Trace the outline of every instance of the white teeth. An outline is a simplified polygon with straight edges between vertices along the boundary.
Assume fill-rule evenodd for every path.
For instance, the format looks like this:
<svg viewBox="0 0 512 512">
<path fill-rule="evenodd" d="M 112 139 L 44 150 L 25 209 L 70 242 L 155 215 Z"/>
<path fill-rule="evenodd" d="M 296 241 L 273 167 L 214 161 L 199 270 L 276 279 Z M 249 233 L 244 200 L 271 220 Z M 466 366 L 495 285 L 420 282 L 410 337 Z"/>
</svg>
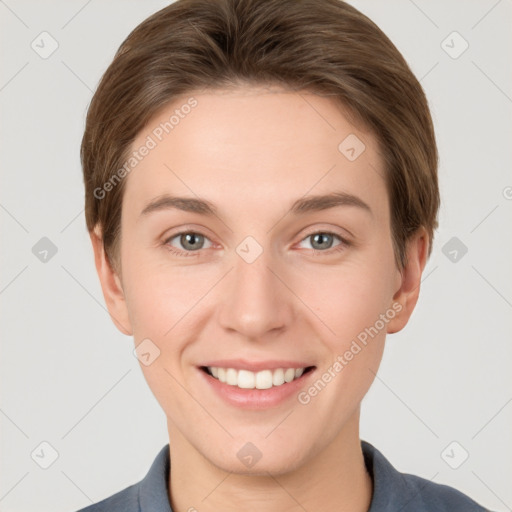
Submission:
<svg viewBox="0 0 512 512">
<path fill-rule="evenodd" d="M 227 370 L 226 368 L 226 383 L 230 385 L 237 385 L 238 379 L 237 372 L 238 371 L 232 368 L 228 368 Z"/>
<path fill-rule="evenodd" d="M 295 379 L 295 369 L 291 368 L 289 368 L 285 370 L 284 375 L 285 382 L 289 383 L 290 382 Z"/>
<path fill-rule="evenodd" d="M 208 370 L 213 377 L 226 384 L 245 389 L 268 389 L 274 386 L 279 386 L 288 383 L 301 376 L 304 372 L 305 368 L 288 368 L 286 369 L 280 368 L 273 370 L 264 370 L 256 372 L 245 370 L 237 370 L 233 368 L 208 367 Z"/>
<path fill-rule="evenodd" d="M 229 382 L 225 382 L 228 384 L 235 385 L 241 388 L 248 389 L 253 389 L 255 386 L 255 374 L 252 372 L 246 370 L 242 370 L 238 371 L 233 369 L 234 372 L 238 374 L 238 379 L 232 384 Z"/>
<path fill-rule="evenodd" d="M 284 384 L 285 380 L 284 379 L 284 369 L 280 368 L 275 370 L 274 371 L 272 375 L 272 383 L 274 386 L 278 386 Z"/>
<path fill-rule="evenodd" d="M 272 372 L 269 370 L 264 370 L 256 373 L 256 379 L 255 377 L 256 382 L 255 385 L 256 389 L 266 389 L 271 388 L 273 383 L 272 380 Z"/>
</svg>

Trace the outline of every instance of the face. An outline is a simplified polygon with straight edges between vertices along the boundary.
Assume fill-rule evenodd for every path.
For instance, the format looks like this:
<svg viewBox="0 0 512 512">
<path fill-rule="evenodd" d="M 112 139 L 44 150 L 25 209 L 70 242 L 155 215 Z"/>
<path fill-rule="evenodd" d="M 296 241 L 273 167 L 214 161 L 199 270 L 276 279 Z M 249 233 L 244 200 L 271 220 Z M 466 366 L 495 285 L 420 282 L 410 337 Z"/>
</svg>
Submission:
<svg viewBox="0 0 512 512">
<path fill-rule="evenodd" d="M 299 467 L 356 428 L 360 403 L 378 370 L 386 334 L 403 328 L 415 304 L 426 253 L 425 238 L 419 237 L 409 250 L 409 266 L 401 272 L 396 267 L 391 238 L 389 202 L 384 179 L 385 174 L 375 137 L 353 126 L 333 101 L 311 94 L 242 87 L 232 91 L 211 91 L 185 96 L 160 112 L 139 135 L 132 148 L 151 147 L 126 178 L 121 225 L 121 279 L 111 272 L 98 249 L 96 261 L 109 310 L 120 330 L 134 337 L 145 378 L 168 418 L 171 444 L 200 455 L 221 469 L 240 473 L 283 472 Z M 161 128 L 177 108 L 179 121 L 167 132 Z M 191 96 L 198 102 L 193 108 L 182 108 Z M 249 457 L 262 457 L 253 468 Z"/>
</svg>

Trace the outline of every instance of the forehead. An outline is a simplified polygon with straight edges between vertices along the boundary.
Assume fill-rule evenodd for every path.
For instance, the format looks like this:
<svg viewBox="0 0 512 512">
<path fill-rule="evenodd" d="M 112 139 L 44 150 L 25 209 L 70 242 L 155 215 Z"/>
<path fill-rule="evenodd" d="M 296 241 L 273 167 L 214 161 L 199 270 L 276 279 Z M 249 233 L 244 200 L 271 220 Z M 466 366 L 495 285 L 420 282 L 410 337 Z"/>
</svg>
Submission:
<svg viewBox="0 0 512 512">
<path fill-rule="evenodd" d="M 124 200 L 140 211 L 148 200 L 164 193 L 205 197 L 216 203 L 237 205 L 246 209 L 252 205 L 257 209 L 274 201 L 292 199 L 309 194 L 339 191 L 366 196 L 366 201 L 381 203 L 374 206 L 386 209 L 387 197 L 385 189 L 383 163 L 378 151 L 378 142 L 371 133 L 353 125 L 340 105 L 331 99 L 306 92 L 291 92 L 265 88 L 246 87 L 237 89 L 201 92 L 182 96 L 161 110 L 138 135 L 131 148 L 136 152 L 144 146 L 148 148 L 127 177 Z"/>
</svg>

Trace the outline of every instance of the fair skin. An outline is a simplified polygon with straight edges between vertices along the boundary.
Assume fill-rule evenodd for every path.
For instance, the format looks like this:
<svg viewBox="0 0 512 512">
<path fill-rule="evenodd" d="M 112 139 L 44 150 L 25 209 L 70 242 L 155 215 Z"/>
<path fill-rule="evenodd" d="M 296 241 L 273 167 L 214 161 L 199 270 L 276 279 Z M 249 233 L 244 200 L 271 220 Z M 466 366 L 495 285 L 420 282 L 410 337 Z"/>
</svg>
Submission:
<svg viewBox="0 0 512 512">
<path fill-rule="evenodd" d="M 308 93 L 298 93 L 244 86 L 230 91 L 205 91 L 193 95 L 199 103 L 125 178 L 120 245 L 120 274 L 113 271 L 104 255 L 99 230 L 91 234 L 97 268 L 108 309 L 118 328 L 138 344 L 148 337 L 161 353 L 150 365 L 140 364 L 146 380 L 167 416 L 171 458 L 170 501 L 174 511 L 299 511 L 307 510 L 368 511 L 372 494 L 372 480 L 366 471 L 359 439 L 360 404 L 378 371 L 387 334 L 399 331 L 406 325 L 418 298 L 421 276 L 427 258 L 428 238 L 422 228 L 407 245 L 408 263 L 402 271 L 397 268 L 391 239 L 389 201 L 383 177 L 385 173 L 375 137 L 352 124 L 332 100 Z M 219 359 L 238 359 L 249 363 L 283 359 L 315 367 L 300 378 L 298 390 L 274 406 L 236 406 L 219 395 L 201 366 Z M 298 401 L 298 392 L 308 390 L 361 333 L 396 304 L 401 309 L 327 385 L 306 404 Z M 207 200 L 217 206 L 216 216 L 168 208 L 141 215 L 147 203 L 164 194 Z M 369 207 L 351 204 L 297 214 L 289 211 L 296 199 L 335 192 L 351 194 Z M 192 93 L 162 110 L 138 136 L 132 147 L 139 148 L 159 123 L 168 120 L 174 110 L 185 103 Z M 353 133 L 367 146 L 364 152 L 352 162 L 338 150 L 339 143 Z M 236 249 L 250 235 L 263 252 L 249 264 Z M 250 441 L 262 456 L 251 468 L 244 464 L 236 453 Z M 176 233 L 197 233 L 190 240 Z"/>
</svg>

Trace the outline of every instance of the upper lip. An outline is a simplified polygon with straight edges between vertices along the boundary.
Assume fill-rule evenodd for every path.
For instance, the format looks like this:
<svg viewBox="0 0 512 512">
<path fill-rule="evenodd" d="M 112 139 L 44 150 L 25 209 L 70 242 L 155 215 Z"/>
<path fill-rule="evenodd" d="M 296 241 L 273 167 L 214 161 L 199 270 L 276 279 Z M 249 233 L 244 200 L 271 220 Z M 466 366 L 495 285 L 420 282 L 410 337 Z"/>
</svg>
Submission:
<svg viewBox="0 0 512 512">
<path fill-rule="evenodd" d="M 220 360 L 216 360 L 210 361 L 199 366 L 210 367 L 232 368 L 239 370 L 246 370 L 255 372 L 267 369 L 272 370 L 280 368 L 305 368 L 315 366 L 304 361 L 282 360 L 250 361 L 242 359 L 224 359 Z"/>
</svg>

